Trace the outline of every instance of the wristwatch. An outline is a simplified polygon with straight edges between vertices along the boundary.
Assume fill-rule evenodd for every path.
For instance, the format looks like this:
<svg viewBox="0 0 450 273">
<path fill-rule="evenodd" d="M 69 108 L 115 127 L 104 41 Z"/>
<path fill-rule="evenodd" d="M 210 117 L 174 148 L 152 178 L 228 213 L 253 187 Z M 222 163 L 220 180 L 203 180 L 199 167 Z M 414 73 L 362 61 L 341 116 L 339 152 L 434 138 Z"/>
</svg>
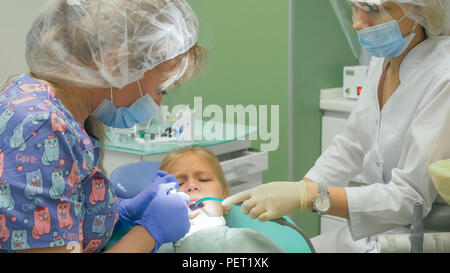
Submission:
<svg viewBox="0 0 450 273">
<path fill-rule="evenodd" d="M 315 196 L 312 202 L 313 202 L 313 207 L 314 211 L 318 213 L 321 216 L 325 214 L 330 210 L 331 206 L 331 200 L 329 195 L 328 188 L 326 184 L 318 184 L 319 188 L 319 194 Z"/>
</svg>

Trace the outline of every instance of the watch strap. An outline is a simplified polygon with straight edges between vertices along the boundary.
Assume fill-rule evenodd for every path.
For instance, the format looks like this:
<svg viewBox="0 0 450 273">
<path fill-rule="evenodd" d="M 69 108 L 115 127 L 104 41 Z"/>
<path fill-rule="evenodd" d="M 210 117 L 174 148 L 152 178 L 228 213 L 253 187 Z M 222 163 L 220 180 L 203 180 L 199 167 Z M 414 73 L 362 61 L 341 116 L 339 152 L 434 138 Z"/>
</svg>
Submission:
<svg viewBox="0 0 450 273">
<path fill-rule="evenodd" d="M 329 194 L 328 190 L 328 186 L 326 184 L 320 183 L 318 184 L 319 190 L 319 194 Z"/>
</svg>

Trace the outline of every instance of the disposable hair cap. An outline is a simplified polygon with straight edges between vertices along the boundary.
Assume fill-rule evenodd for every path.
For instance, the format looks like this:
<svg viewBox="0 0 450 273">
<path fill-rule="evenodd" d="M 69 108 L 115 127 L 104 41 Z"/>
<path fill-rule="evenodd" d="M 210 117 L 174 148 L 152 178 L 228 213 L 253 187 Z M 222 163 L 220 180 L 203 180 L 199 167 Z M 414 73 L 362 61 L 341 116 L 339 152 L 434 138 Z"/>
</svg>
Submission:
<svg viewBox="0 0 450 273">
<path fill-rule="evenodd" d="M 31 72 L 41 78 L 52 81 L 90 88 L 103 88 L 112 87 L 121 88 L 142 78 L 145 73 L 160 64 L 185 53 L 198 42 L 198 20 L 192 9 L 185 0 L 51 0 L 43 9 L 33 23 L 28 33 L 26 41 L 26 59 Z M 172 74 L 180 77 L 180 71 Z M 184 60 L 184 69 L 188 66 Z"/>
</svg>

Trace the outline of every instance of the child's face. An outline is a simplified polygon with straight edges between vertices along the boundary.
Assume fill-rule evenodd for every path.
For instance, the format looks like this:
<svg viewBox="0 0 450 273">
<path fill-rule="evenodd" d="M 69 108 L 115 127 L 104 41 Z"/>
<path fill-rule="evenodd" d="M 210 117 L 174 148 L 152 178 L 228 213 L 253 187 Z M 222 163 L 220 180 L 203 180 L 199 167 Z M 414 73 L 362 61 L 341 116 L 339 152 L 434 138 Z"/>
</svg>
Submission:
<svg viewBox="0 0 450 273">
<path fill-rule="evenodd" d="M 210 165 L 206 160 L 201 158 L 195 154 L 189 154 L 172 163 L 167 172 L 175 175 L 180 185 L 180 191 L 187 193 L 190 197 L 190 202 L 195 202 L 200 199 L 206 197 L 225 198 L 221 185 L 218 179 Z M 203 207 L 199 209 L 211 216 L 223 216 L 223 209 L 220 203 L 212 201 L 205 201 Z"/>
</svg>

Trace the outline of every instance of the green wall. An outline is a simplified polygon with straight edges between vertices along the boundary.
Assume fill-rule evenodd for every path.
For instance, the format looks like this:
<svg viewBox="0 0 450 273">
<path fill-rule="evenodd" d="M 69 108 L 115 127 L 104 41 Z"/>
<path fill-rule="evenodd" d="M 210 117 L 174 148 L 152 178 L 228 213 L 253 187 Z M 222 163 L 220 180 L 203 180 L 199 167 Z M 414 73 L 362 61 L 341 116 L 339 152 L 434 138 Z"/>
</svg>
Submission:
<svg viewBox="0 0 450 273">
<path fill-rule="evenodd" d="M 194 97 L 203 97 L 203 106 L 213 104 L 219 105 L 225 111 L 227 105 L 279 105 L 280 144 L 277 150 L 269 153 L 269 165 L 270 169 L 263 174 L 264 182 L 287 179 L 287 108 L 289 77 L 289 1 L 261 0 L 188 0 L 199 19 L 200 29 L 199 44 L 207 48 L 210 58 L 209 68 L 205 74 L 170 94 L 162 103 L 167 105 L 188 104 L 193 108 Z M 255 141 L 251 144 L 256 148 L 260 148 L 260 141 Z"/>
<path fill-rule="evenodd" d="M 342 71 L 344 65 L 357 65 L 357 60 L 353 56 L 338 21 L 328 0 L 294 0 L 294 120 L 294 177 L 299 180 L 307 173 L 321 153 L 321 121 L 322 113 L 319 108 L 320 96 L 320 89 L 342 87 Z M 295 222 L 311 237 L 319 234 L 320 223 L 319 217 L 311 212 L 294 213 Z"/>
</svg>

